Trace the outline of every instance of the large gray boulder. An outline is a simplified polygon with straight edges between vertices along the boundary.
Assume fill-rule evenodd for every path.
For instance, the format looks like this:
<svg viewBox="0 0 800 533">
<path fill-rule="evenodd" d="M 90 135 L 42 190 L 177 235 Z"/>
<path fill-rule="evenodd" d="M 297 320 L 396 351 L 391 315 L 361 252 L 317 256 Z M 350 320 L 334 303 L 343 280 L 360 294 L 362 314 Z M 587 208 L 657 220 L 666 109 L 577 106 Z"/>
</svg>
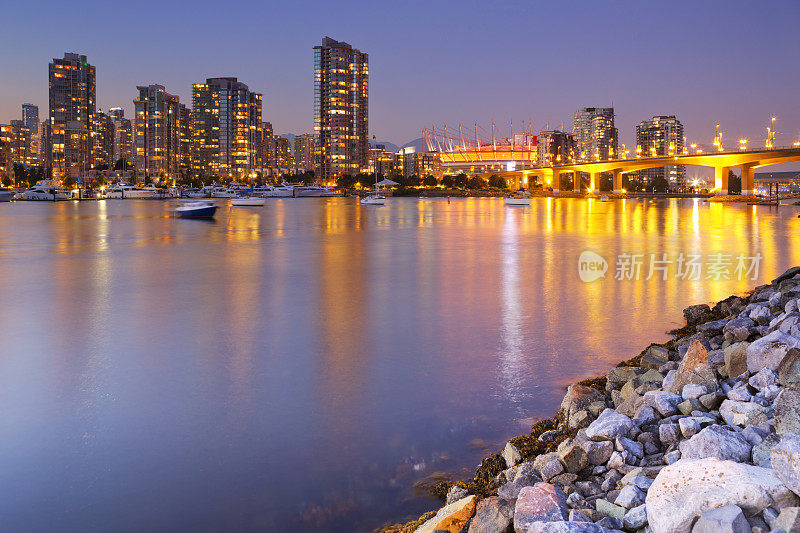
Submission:
<svg viewBox="0 0 800 533">
<path fill-rule="evenodd" d="M 800 392 L 792 389 L 784 389 L 779 393 L 774 402 L 774 411 L 775 431 L 780 434 L 785 433 L 796 433 L 800 434 Z"/>
<path fill-rule="evenodd" d="M 475 514 L 471 522 L 467 533 L 505 533 L 511 524 L 514 512 L 514 505 L 496 496 L 493 496 L 479 501 L 476 507 Z"/>
<path fill-rule="evenodd" d="M 644 403 L 654 409 L 663 416 L 670 416 L 677 413 L 677 406 L 683 401 L 682 397 L 675 393 L 661 390 L 646 392 L 643 397 Z"/>
<path fill-rule="evenodd" d="M 771 464 L 776 476 L 791 490 L 796 494 L 800 495 L 800 435 L 793 433 L 788 433 L 781 436 L 780 442 L 772 448 L 771 455 Z"/>
<path fill-rule="evenodd" d="M 736 505 L 731 504 L 718 508 L 709 510 L 704 512 L 697 521 L 692 529 L 692 533 L 751 533 L 751 527 L 741 509 Z"/>
<path fill-rule="evenodd" d="M 747 366 L 749 371 L 754 374 L 765 368 L 770 368 L 776 372 L 790 349 L 800 346 L 800 339 L 776 330 L 750 344 L 747 349 Z"/>
<path fill-rule="evenodd" d="M 767 409 L 757 403 L 746 401 L 724 400 L 719 409 L 720 414 L 728 425 L 734 425 L 744 427 L 748 425 L 757 425 L 767 421 L 769 418 Z"/>
<path fill-rule="evenodd" d="M 706 511 L 730 505 L 736 505 L 750 514 L 756 514 L 769 507 L 779 508 L 797 505 L 798 499 L 775 475 L 771 469 L 711 458 L 696 460 L 682 459 L 662 469 L 647 493 L 646 503 L 649 527 L 652 533 L 689 533 L 695 520 Z"/>
<path fill-rule="evenodd" d="M 756 324 L 750 319 L 746 317 L 738 317 L 730 320 L 723 328 L 723 333 L 726 340 L 731 343 L 746 341 L 751 334 L 755 331 Z"/>
<path fill-rule="evenodd" d="M 707 427 L 687 440 L 683 440 L 679 445 L 682 459 L 695 459 L 714 458 L 722 460 L 730 460 L 738 462 L 749 461 L 751 454 L 751 444 L 738 433 L 723 426 L 714 425 Z"/>
<path fill-rule="evenodd" d="M 724 348 L 724 361 L 726 372 L 730 377 L 736 377 L 747 371 L 747 348 L 750 344 L 746 342 L 740 342 L 738 343 L 732 344 Z"/>
<path fill-rule="evenodd" d="M 586 430 L 586 437 L 591 440 L 597 441 L 602 440 L 613 440 L 621 436 L 627 436 L 634 427 L 632 420 L 613 409 L 606 408 L 594 422 L 592 422 Z"/>
<path fill-rule="evenodd" d="M 516 501 L 513 518 L 515 531 L 532 531 L 532 524 L 536 522 L 556 522 L 565 521 L 568 517 L 568 512 L 565 493 L 558 487 L 548 483 L 538 483 L 531 487 L 526 487 L 521 490 Z"/>
<path fill-rule="evenodd" d="M 781 386 L 797 388 L 800 384 L 800 349 L 794 348 L 789 350 L 778 368 L 778 381 Z"/>
<path fill-rule="evenodd" d="M 589 406 L 596 402 L 605 402 L 605 395 L 602 391 L 589 387 L 577 384 L 574 384 L 569 387 L 565 396 L 561 404 L 561 409 L 563 410 L 568 427 L 572 429 L 585 426 L 588 419 L 581 414 L 586 411 Z"/>
</svg>

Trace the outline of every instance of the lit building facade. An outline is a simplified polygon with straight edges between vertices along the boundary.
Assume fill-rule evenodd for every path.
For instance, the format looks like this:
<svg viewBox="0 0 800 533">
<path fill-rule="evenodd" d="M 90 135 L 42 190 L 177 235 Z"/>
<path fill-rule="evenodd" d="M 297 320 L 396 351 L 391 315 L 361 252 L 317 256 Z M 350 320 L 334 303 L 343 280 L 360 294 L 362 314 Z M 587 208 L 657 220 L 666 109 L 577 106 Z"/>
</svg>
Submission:
<svg viewBox="0 0 800 533">
<path fill-rule="evenodd" d="M 274 136 L 274 140 L 276 164 L 275 165 L 278 170 L 288 171 L 294 167 L 291 155 L 291 145 L 289 139 L 285 138 L 286 137 Z"/>
<path fill-rule="evenodd" d="M 566 164 L 573 162 L 575 158 L 576 144 L 574 135 L 557 130 L 541 131 L 537 136 L 536 140 L 537 158 L 538 166 L 543 167 L 547 167 L 555 165 Z"/>
<path fill-rule="evenodd" d="M 31 137 L 30 144 L 31 158 L 32 164 L 37 165 L 41 164 L 41 151 L 39 129 L 40 125 L 39 116 L 39 108 L 35 104 L 25 103 L 22 106 L 22 120 L 24 124 L 30 132 Z"/>
<path fill-rule="evenodd" d="M 318 174 L 323 181 L 329 182 L 344 174 L 353 175 L 368 171 L 369 163 L 368 107 L 369 79 L 368 54 L 359 51 L 348 44 L 325 37 L 321 45 L 314 47 L 315 73 L 314 113 Z"/>
<path fill-rule="evenodd" d="M 13 163 L 22 164 L 28 166 L 32 166 L 38 164 L 38 159 L 35 146 L 35 137 L 39 135 L 35 129 L 33 133 L 23 120 L 13 120 L 10 122 L 11 132 L 11 158 Z"/>
<path fill-rule="evenodd" d="M 54 178 L 62 178 L 67 176 L 78 177 L 87 170 L 90 160 L 90 145 L 88 138 L 89 127 L 96 110 L 96 74 L 95 67 L 89 64 L 86 56 L 73 53 L 65 53 L 63 59 L 54 58 L 49 65 L 49 110 L 52 166 Z"/>
<path fill-rule="evenodd" d="M 294 141 L 294 158 L 296 167 L 300 172 L 311 171 L 315 171 L 315 136 L 312 134 L 303 134 L 295 136 Z"/>
<path fill-rule="evenodd" d="M 111 108 L 108 113 L 113 120 L 114 131 L 113 150 L 114 165 L 120 160 L 124 160 L 126 165 L 133 165 L 132 150 L 133 129 L 131 121 L 125 118 L 123 108 Z"/>
<path fill-rule="evenodd" d="M 10 177 L 13 176 L 13 167 L 12 150 L 13 140 L 12 125 L 0 124 L 0 177 L 4 174 Z"/>
<path fill-rule="evenodd" d="M 443 178 L 443 171 L 439 152 L 417 152 L 414 147 L 407 147 L 401 149 L 397 154 L 398 157 L 395 171 L 407 178 L 414 176 L 423 179 L 429 176 L 433 176 L 438 179 Z"/>
<path fill-rule="evenodd" d="M 91 145 L 91 169 L 113 169 L 115 161 L 114 158 L 114 118 L 99 110 L 92 118 L 92 124 L 90 133 Z"/>
<path fill-rule="evenodd" d="M 192 169 L 200 175 L 226 175 L 230 177 L 242 176 L 255 170 L 259 167 L 258 144 L 263 137 L 260 131 L 262 127 L 262 95 L 249 90 L 248 86 L 233 77 L 208 78 L 205 83 L 193 85 L 192 100 L 192 118 L 191 122 L 193 147 Z"/>
<path fill-rule="evenodd" d="M 573 132 L 576 145 L 575 154 L 578 162 L 599 161 L 618 158 L 618 130 L 615 126 L 614 115 L 614 107 L 608 108 L 583 108 L 577 111 L 574 116 L 574 125 Z"/>
<path fill-rule="evenodd" d="M 261 172 L 271 170 L 275 165 L 275 151 L 273 139 L 273 129 L 270 122 L 262 122 L 261 127 L 257 132 L 256 142 L 257 158 L 257 166 Z"/>
<path fill-rule="evenodd" d="M 178 96 L 167 93 L 164 86 L 155 84 L 147 86 L 138 86 L 139 96 L 134 102 L 135 114 L 133 129 L 133 147 L 134 165 L 137 172 L 149 177 L 179 178 L 187 160 L 189 126 L 187 123 L 189 115 L 184 105 L 180 103 Z"/>
<path fill-rule="evenodd" d="M 636 153 L 637 157 L 648 157 L 678 155 L 682 154 L 684 149 L 684 128 L 682 124 L 675 116 L 654 116 L 651 120 L 642 121 L 636 128 L 637 142 Z M 639 178 L 649 183 L 662 179 L 669 183 L 670 188 L 679 189 L 685 187 L 685 168 L 682 164 L 662 167 L 640 170 L 637 174 Z"/>
</svg>

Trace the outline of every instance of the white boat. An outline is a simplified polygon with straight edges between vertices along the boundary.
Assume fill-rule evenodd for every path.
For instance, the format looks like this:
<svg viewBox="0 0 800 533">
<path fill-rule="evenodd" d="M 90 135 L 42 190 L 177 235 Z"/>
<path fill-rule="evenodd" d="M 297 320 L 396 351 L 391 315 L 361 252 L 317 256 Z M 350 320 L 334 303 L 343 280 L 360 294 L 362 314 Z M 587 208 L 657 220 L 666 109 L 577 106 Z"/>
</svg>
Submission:
<svg viewBox="0 0 800 533">
<path fill-rule="evenodd" d="M 360 200 L 360 203 L 366 205 L 385 205 L 386 197 L 381 195 L 371 193 Z"/>
<path fill-rule="evenodd" d="M 234 198 L 238 196 L 238 192 L 227 187 L 221 186 L 217 186 L 212 189 L 211 194 L 211 198 Z"/>
<path fill-rule="evenodd" d="M 507 205 L 512 206 L 527 206 L 531 204 L 531 196 L 527 191 L 521 190 L 517 192 L 505 197 L 503 202 Z"/>
<path fill-rule="evenodd" d="M 39 180 L 35 186 L 23 192 L 21 198 L 22 200 L 37 201 L 47 201 L 68 200 L 72 198 L 72 192 L 58 188 L 55 181 L 51 180 Z"/>
<path fill-rule="evenodd" d="M 605 196 L 601 196 L 600 201 L 602 202 L 606 202 L 608 201 L 608 197 L 604 195 Z"/>
<path fill-rule="evenodd" d="M 10 202 L 11 200 L 14 196 L 14 192 L 6 188 L 2 187 L 0 187 L 0 202 Z"/>
<path fill-rule="evenodd" d="M 170 198 L 171 194 L 169 193 L 168 189 L 151 186 L 142 187 L 142 191 L 146 192 L 151 194 L 146 198 L 159 199 L 163 199 Z"/>
<path fill-rule="evenodd" d="M 293 197 L 294 193 L 294 189 L 291 187 L 283 185 L 279 186 L 273 186 L 268 186 L 253 188 L 253 195 L 266 198 L 283 197 Z"/>
<path fill-rule="evenodd" d="M 129 185 L 124 185 L 111 188 L 106 190 L 106 198 L 111 199 L 150 199 L 155 197 L 154 194 L 153 188 L 145 188 Z"/>
<path fill-rule="evenodd" d="M 259 197 L 253 197 L 244 196 L 230 199 L 230 204 L 233 206 L 252 206 L 256 207 L 260 206 L 264 206 L 266 201 L 265 198 Z"/>
<path fill-rule="evenodd" d="M 193 201 L 191 202 L 187 202 L 174 209 L 177 215 L 182 218 L 213 218 L 217 208 L 217 205 L 212 201 Z"/>
<path fill-rule="evenodd" d="M 380 191 L 379 186 L 383 185 L 388 186 L 393 184 L 396 185 L 397 183 L 387 179 L 383 180 L 379 183 L 377 174 L 376 172 L 375 180 L 376 178 L 374 191 L 366 196 L 361 198 L 360 203 L 364 205 L 385 205 L 386 201 L 386 196 L 382 195 L 379 191 Z"/>
<path fill-rule="evenodd" d="M 294 196 L 299 198 L 300 197 L 320 197 L 325 196 L 328 191 L 325 187 L 311 186 L 298 186 L 294 188 Z"/>
</svg>

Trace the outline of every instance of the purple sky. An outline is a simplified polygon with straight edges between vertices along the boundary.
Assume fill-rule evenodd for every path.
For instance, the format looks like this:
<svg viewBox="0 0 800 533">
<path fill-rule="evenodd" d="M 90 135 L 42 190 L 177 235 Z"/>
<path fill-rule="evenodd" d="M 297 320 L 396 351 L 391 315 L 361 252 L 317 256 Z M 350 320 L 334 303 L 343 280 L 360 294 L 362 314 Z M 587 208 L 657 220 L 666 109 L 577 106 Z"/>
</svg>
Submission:
<svg viewBox="0 0 800 533">
<path fill-rule="evenodd" d="M 420 136 L 422 127 L 447 122 L 451 128 L 460 121 L 473 132 L 475 120 L 488 130 L 491 118 L 505 132 L 512 117 L 518 130 L 532 118 L 535 128 L 570 126 L 573 112 L 579 107 L 615 105 L 621 142 L 634 145 L 635 124 L 656 114 L 676 114 L 685 125 L 689 141 L 711 143 L 715 123 L 720 123 L 732 147 L 741 136 L 751 138 L 751 146 L 762 145 L 769 114 L 778 116 L 778 144 L 790 144 L 800 138 L 800 36 L 800 1 L 594 2 L 375 2 L 371 3 L 283 1 L 170 2 L 166 1 L 109 2 L 28 0 L 4 5 L 4 41 L 10 48 L 0 56 L 0 123 L 19 117 L 22 102 L 38 103 L 43 118 L 47 112 L 47 63 L 67 50 L 85 54 L 98 71 L 98 104 L 103 109 L 120 105 L 130 114 L 137 84 L 159 83 L 188 103 L 191 84 L 215 76 L 236 76 L 264 96 L 264 119 L 272 122 L 277 133 L 300 133 L 312 131 L 313 49 L 325 34 L 370 53 L 371 81 L 370 129 L 379 139 L 401 144 Z"/>
</svg>

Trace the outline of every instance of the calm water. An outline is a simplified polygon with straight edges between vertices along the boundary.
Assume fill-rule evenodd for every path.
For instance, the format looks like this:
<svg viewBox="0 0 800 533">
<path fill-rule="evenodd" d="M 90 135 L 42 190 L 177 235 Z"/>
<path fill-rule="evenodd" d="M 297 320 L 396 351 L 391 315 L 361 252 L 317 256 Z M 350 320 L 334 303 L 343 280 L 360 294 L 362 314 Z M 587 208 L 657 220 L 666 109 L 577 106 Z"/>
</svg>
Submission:
<svg viewBox="0 0 800 533">
<path fill-rule="evenodd" d="M 725 206 L 689 200 L 599 202 L 575 199 L 536 199 L 530 208 L 506 208 L 499 199 L 422 200 L 393 198 L 387 207 L 361 206 L 350 198 L 272 200 L 265 208 L 221 208 L 214 223 L 170 218 L 168 202 L 0 203 L 0 524 L 12 530 L 179 530 L 360 531 L 433 509 L 438 503 L 414 493 L 412 483 L 435 472 L 473 469 L 488 448 L 494 452 L 506 438 L 525 431 L 526 418 L 553 414 L 569 381 L 600 373 L 682 323 L 680 309 L 696 302 L 716 300 L 768 280 L 800 260 L 796 208 Z M 624 252 L 676 256 L 680 253 L 763 255 L 758 280 L 614 280 L 616 255 Z M 593 250 L 611 263 L 606 278 L 587 284 L 578 279 L 577 259 L 583 250 Z"/>
</svg>

